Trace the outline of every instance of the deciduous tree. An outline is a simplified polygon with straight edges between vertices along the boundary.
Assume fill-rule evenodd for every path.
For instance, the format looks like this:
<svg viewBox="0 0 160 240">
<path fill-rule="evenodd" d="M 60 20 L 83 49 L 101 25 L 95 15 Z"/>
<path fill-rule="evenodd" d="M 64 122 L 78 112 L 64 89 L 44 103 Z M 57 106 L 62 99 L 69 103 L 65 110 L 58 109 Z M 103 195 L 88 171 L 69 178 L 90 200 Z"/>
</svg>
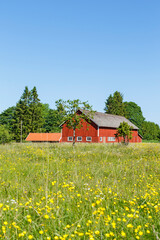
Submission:
<svg viewBox="0 0 160 240">
<path fill-rule="evenodd" d="M 0 144 L 4 144 L 10 142 L 12 138 L 10 133 L 9 132 L 9 131 L 5 125 L 0 125 Z"/>
<path fill-rule="evenodd" d="M 126 114 L 126 118 L 128 119 L 139 128 L 139 132 L 142 136 L 142 125 L 145 119 L 144 117 L 141 109 L 140 106 L 139 106 L 134 102 L 124 102 Z"/>
<path fill-rule="evenodd" d="M 127 122 L 123 122 L 121 123 L 120 124 L 120 125 L 117 130 L 116 137 L 123 137 L 123 140 L 125 144 L 129 143 L 129 140 L 132 139 L 132 130 L 131 126 L 129 126 Z"/>
<path fill-rule="evenodd" d="M 87 103 L 89 102 L 82 102 L 78 99 L 76 100 L 70 100 L 66 101 L 64 106 L 65 108 L 66 115 L 64 119 L 65 122 L 68 128 L 73 130 L 73 147 L 75 144 L 75 133 L 76 129 L 79 129 L 83 127 L 83 121 L 88 120 L 86 121 L 90 121 L 90 119 L 93 115 L 94 111 L 93 113 L 92 107 Z M 87 114 L 77 114 L 78 109 L 87 110 L 89 110 Z"/>
</svg>

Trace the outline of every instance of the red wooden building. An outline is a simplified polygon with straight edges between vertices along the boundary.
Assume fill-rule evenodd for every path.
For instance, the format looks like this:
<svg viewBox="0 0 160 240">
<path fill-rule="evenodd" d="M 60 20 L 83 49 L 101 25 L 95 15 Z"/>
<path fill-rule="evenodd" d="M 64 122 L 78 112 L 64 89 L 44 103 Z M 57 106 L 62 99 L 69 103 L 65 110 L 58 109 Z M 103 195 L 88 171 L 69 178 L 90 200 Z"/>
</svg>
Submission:
<svg viewBox="0 0 160 240">
<path fill-rule="evenodd" d="M 121 122 L 127 122 L 132 128 L 132 138 L 129 142 L 142 142 L 142 138 L 140 134 L 139 136 L 138 130 L 138 127 L 136 126 L 123 116 L 114 115 L 97 112 L 96 111 L 91 119 L 90 117 L 90 121 L 83 121 L 83 127 L 80 129 L 76 129 L 76 142 L 83 142 L 102 143 L 106 143 L 122 141 L 122 137 L 119 137 L 119 139 L 115 138 L 115 134 Z M 72 142 L 73 140 L 73 130 L 68 128 L 65 122 L 60 126 L 62 127 L 62 131 L 61 142 Z M 81 113 L 88 115 L 89 112 L 85 110 L 79 110 L 78 109 L 77 114 L 83 114 Z"/>
<path fill-rule="evenodd" d="M 60 142 L 61 138 L 61 133 L 29 133 L 29 134 L 26 139 L 26 141 L 33 142 L 52 142 L 50 143 L 55 142 Z"/>
</svg>

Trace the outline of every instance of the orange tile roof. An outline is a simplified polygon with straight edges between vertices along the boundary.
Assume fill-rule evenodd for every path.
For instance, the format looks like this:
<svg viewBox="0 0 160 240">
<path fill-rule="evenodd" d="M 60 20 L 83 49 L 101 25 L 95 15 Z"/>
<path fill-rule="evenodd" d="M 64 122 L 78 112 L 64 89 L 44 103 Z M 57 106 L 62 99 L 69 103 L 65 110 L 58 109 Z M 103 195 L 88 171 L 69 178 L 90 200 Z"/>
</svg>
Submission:
<svg viewBox="0 0 160 240">
<path fill-rule="evenodd" d="M 29 133 L 28 137 L 27 135 L 26 141 L 30 141 L 43 142 L 59 142 L 61 137 L 61 133 Z"/>
</svg>

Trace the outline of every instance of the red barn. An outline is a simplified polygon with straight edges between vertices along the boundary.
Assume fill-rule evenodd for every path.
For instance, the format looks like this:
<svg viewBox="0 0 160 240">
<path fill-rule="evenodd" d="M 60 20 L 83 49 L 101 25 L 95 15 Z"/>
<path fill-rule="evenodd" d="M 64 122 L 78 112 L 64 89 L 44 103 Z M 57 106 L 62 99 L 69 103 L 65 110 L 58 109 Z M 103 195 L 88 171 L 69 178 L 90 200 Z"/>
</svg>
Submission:
<svg viewBox="0 0 160 240">
<path fill-rule="evenodd" d="M 76 129 L 76 142 L 83 142 L 102 143 L 106 143 L 122 141 L 122 137 L 119 137 L 119 139 L 115 138 L 115 135 L 117 131 L 117 129 L 122 122 L 127 122 L 132 128 L 132 138 L 129 142 L 142 142 L 142 138 L 140 134 L 139 136 L 138 129 L 138 127 L 136 126 L 123 116 L 114 115 L 97 112 L 96 111 L 91 119 L 90 117 L 90 121 L 83 121 L 83 127 L 80 129 Z M 73 130 L 68 128 L 65 122 L 60 126 L 62 127 L 62 131 L 61 142 L 72 142 L 73 140 Z M 85 110 L 79 110 L 78 109 L 77 114 L 83 114 L 81 113 L 88 115 L 89 112 Z"/>
</svg>

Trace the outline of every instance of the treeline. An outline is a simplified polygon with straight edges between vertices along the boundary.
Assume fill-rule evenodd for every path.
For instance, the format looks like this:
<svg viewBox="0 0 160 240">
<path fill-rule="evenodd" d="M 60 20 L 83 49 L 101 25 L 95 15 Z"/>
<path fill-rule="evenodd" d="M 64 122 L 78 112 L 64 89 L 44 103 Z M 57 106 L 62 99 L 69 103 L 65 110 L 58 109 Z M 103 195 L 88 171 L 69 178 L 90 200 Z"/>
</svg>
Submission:
<svg viewBox="0 0 160 240">
<path fill-rule="evenodd" d="M 64 107 L 65 102 L 61 99 L 55 102 L 55 109 L 51 109 L 48 104 L 42 104 L 39 98 L 36 87 L 31 90 L 28 89 L 26 86 L 22 95 L 16 105 L 8 108 L 0 114 L 0 143 L 8 142 L 12 140 L 18 142 L 25 140 L 29 132 L 61 132 L 60 124 L 64 121 L 63 120 L 66 116 L 65 105 Z M 106 113 L 124 116 L 128 119 L 139 128 L 139 132 L 143 137 L 143 139 L 150 140 L 160 140 L 160 129 L 159 125 L 152 122 L 145 121 L 143 114 L 140 107 L 136 103 L 132 102 L 123 102 L 123 96 L 120 92 L 116 91 L 114 94 L 109 96 L 106 100 L 104 109 Z"/>
<path fill-rule="evenodd" d="M 128 119 L 139 128 L 139 134 L 142 135 L 143 139 L 148 140 L 160 140 L 160 129 L 159 125 L 153 122 L 147 121 L 145 121 L 145 117 L 144 117 L 140 106 L 139 106 L 134 102 L 124 102 L 123 100 L 123 96 L 120 92 L 116 91 L 113 95 L 111 95 L 106 99 L 105 106 L 105 112 L 111 114 L 123 116 L 127 118 Z"/>
</svg>

